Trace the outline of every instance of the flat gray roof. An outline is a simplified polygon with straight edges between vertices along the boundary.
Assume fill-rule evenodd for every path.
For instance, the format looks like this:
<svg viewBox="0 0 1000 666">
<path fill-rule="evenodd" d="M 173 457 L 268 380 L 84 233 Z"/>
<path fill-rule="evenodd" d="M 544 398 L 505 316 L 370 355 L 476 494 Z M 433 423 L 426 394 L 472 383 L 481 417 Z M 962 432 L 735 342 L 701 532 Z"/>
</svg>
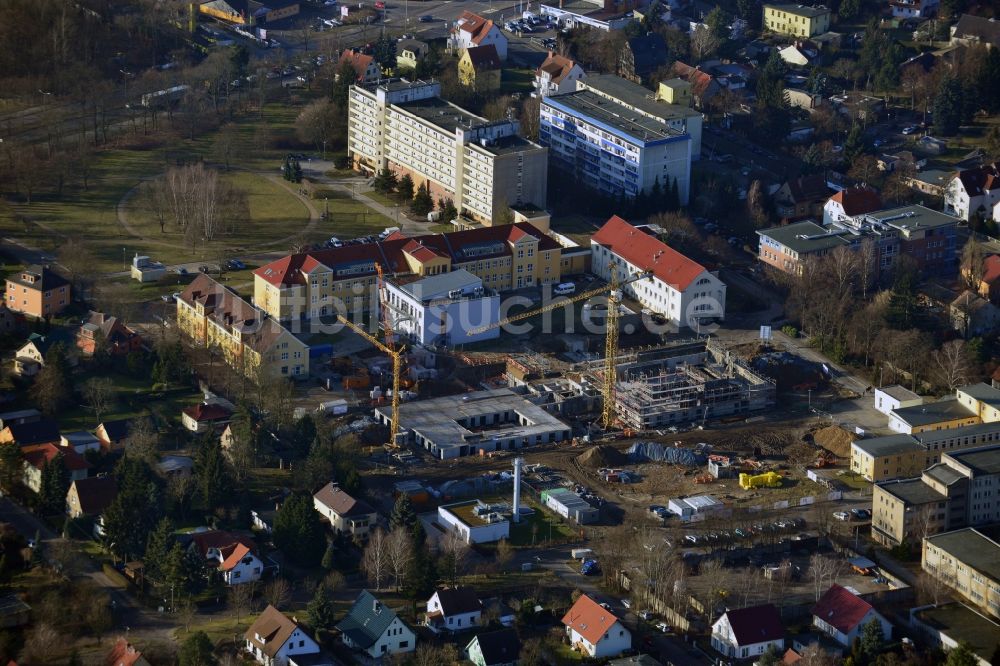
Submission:
<svg viewBox="0 0 1000 666">
<path fill-rule="evenodd" d="M 884 482 L 877 484 L 880 489 L 910 505 L 918 505 L 947 500 L 946 496 L 936 491 L 930 486 L 923 482 L 921 478 Z"/>
<path fill-rule="evenodd" d="M 927 541 L 947 552 L 960 562 L 988 576 L 995 581 L 1000 580 L 1000 545 L 974 528 L 966 528 L 927 537 Z"/>
<path fill-rule="evenodd" d="M 917 427 L 934 423 L 962 418 L 976 417 L 976 415 L 954 397 L 950 397 L 942 400 L 909 407 L 905 407 L 893 410 L 892 414 L 912 427 Z"/>
<path fill-rule="evenodd" d="M 429 98 L 399 103 L 393 105 L 452 134 L 461 126 L 472 127 L 488 124 L 487 120 L 465 110 L 438 97 L 429 97 Z"/>
<path fill-rule="evenodd" d="M 968 643 L 971 649 L 985 661 L 990 661 L 996 646 L 1000 641 L 1000 627 L 995 620 L 987 617 L 960 603 L 951 603 L 935 607 L 928 607 L 914 614 L 919 621 L 943 633 L 955 641 Z"/>
<path fill-rule="evenodd" d="M 1000 474 L 1000 445 L 950 452 L 945 455 L 981 474 Z"/>
<path fill-rule="evenodd" d="M 907 401 L 916 399 L 920 399 L 920 396 L 914 392 L 900 385 L 891 385 L 876 389 L 879 391 L 899 401 Z"/>
<path fill-rule="evenodd" d="M 923 474 L 928 477 L 936 481 L 945 485 L 949 485 L 966 477 L 955 469 L 944 463 L 937 463 L 924 470 Z"/>
<path fill-rule="evenodd" d="M 853 236 L 851 232 L 837 229 L 837 233 L 831 233 L 830 230 L 812 221 L 809 220 L 758 231 L 758 235 L 765 236 L 782 245 L 798 253 L 803 254 L 831 249 L 843 245 L 849 245 Z"/>
<path fill-rule="evenodd" d="M 681 133 L 670 128 L 664 123 L 632 110 L 620 103 L 602 96 L 590 90 L 580 90 L 575 92 L 550 96 L 543 99 L 542 103 L 564 108 L 574 114 L 616 130 L 621 134 L 639 144 L 683 136 Z"/>
<path fill-rule="evenodd" d="M 694 117 L 700 115 L 697 111 L 688 107 L 656 100 L 653 92 L 640 85 L 628 80 L 617 76 L 606 74 L 588 74 L 586 78 L 578 82 L 578 90 L 581 83 L 584 88 L 590 88 L 620 100 L 623 104 L 637 108 L 644 112 L 668 121 L 678 118 Z"/>
<path fill-rule="evenodd" d="M 799 16 L 814 18 L 830 13 L 830 9 L 822 5 L 814 6 L 810 6 L 798 4 L 765 4 L 764 8 L 772 8 Z"/>
<path fill-rule="evenodd" d="M 979 383 L 960 387 L 957 390 L 991 406 L 996 407 L 1000 407 L 1000 389 L 997 389 L 990 385 L 980 381 Z"/>
<path fill-rule="evenodd" d="M 874 457 L 878 457 L 919 451 L 923 451 L 924 447 L 911 435 L 898 434 L 870 439 L 864 439 L 853 442 L 853 446 L 857 447 L 862 451 Z"/>
<path fill-rule="evenodd" d="M 419 280 L 400 285 L 399 289 L 405 292 L 414 298 L 423 302 L 427 302 L 446 295 L 453 290 L 467 289 L 471 286 L 481 286 L 482 282 L 478 277 L 463 269 L 458 270 L 427 277 Z"/>
<path fill-rule="evenodd" d="M 934 228 L 944 226 L 953 226 L 958 223 L 959 219 L 941 212 L 932 210 L 920 205 L 912 205 L 889 209 L 868 214 L 867 217 L 872 218 L 901 229 L 912 230 Z"/>
<path fill-rule="evenodd" d="M 569 431 L 569 426 L 544 410 L 507 388 L 503 388 L 403 403 L 399 408 L 401 428 L 414 431 L 440 449 L 447 449 L 465 445 L 475 446 L 483 442 L 488 442 L 492 436 L 505 439 L 516 437 L 532 438 L 536 435 L 543 435 L 555 431 Z M 462 425 L 457 421 L 506 412 L 515 412 L 521 418 L 513 422 L 478 426 L 475 432 Z M 391 407 L 379 407 L 376 411 L 387 417 L 391 411 Z"/>
<path fill-rule="evenodd" d="M 587 510 L 593 510 L 594 506 L 575 493 L 567 489 L 560 488 L 548 491 L 548 496 L 554 499 L 568 509 Z"/>
<path fill-rule="evenodd" d="M 939 442 L 961 437 L 977 437 L 981 435 L 995 433 L 1000 433 L 1000 422 L 995 423 L 988 423 L 978 424 L 955 428 L 939 430 L 927 431 L 915 434 L 914 436 L 920 443 L 927 444 L 932 444 Z"/>
</svg>

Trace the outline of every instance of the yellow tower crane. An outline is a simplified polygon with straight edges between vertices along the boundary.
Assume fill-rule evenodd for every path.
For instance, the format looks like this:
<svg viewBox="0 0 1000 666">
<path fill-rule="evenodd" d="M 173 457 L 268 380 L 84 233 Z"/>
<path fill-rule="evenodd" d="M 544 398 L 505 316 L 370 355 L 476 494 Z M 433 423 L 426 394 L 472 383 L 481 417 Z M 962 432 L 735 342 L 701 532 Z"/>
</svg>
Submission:
<svg viewBox="0 0 1000 666">
<path fill-rule="evenodd" d="M 615 401 L 616 363 L 618 352 L 618 333 L 619 309 L 622 298 L 622 289 L 629 284 L 652 276 L 652 271 L 648 270 L 637 273 L 619 283 L 616 266 L 609 264 L 610 282 L 606 285 L 554 301 L 538 308 L 513 315 L 491 324 L 469 330 L 468 335 L 475 335 L 563 307 L 570 303 L 575 303 L 608 293 L 608 311 L 606 321 L 605 352 L 602 393 L 602 424 L 607 429 L 613 427 L 616 421 Z"/>
</svg>

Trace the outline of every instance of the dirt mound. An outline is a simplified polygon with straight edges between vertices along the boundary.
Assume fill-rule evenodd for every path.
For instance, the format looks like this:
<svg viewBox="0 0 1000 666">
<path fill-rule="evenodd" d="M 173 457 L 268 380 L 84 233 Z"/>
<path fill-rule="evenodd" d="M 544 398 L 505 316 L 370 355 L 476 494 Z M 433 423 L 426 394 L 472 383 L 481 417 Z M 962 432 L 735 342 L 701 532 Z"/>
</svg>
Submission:
<svg viewBox="0 0 1000 666">
<path fill-rule="evenodd" d="M 789 463 L 799 465 L 811 466 L 817 455 L 817 450 L 812 446 L 803 442 L 796 442 L 787 447 L 784 452 L 787 457 Z"/>
<path fill-rule="evenodd" d="M 577 461 L 582 465 L 594 468 L 620 466 L 628 463 L 628 457 L 623 453 L 617 449 L 609 445 L 593 446 L 581 454 L 577 457 Z"/>
<path fill-rule="evenodd" d="M 828 426 L 815 431 L 813 435 L 815 443 L 840 458 L 850 458 L 851 443 L 857 438 L 854 434 L 838 426 Z"/>
</svg>

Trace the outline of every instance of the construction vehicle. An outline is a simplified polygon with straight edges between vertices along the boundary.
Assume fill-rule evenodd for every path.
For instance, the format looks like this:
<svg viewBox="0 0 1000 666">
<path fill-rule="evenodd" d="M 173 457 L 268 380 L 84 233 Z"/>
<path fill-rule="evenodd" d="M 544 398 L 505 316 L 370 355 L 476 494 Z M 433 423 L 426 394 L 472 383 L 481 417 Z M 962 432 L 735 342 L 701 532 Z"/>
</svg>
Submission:
<svg viewBox="0 0 1000 666">
<path fill-rule="evenodd" d="M 739 483 L 741 488 L 746 490 L 765 487 L 770 488 L 782 487 L 782 476 L 774 472 L 767 472 L 759 475 L 750 475 L 742 472 L 739 477 Z"/>
<path fill-rule="evenodd" d="M 564 307 L 569 304 L 578 302 L 606 294 L 608 307 L 606 321 L 605 352 L 603 375 L 602 400 L 603 404 L 602 423 L 605 429 L 611 429 L 616 423 L 615 401 L 616 361 L 618 353 L 619 315 L 623 287 L 639 280 L 649 278 L 653 275 L 652 270 L 646 270 L 631 276 L 619 283 L 618 268 L 613 264 L 609 264 L 610 281 L 607 285 L 585 291 L 575 295 L 559 299 L 535 309 L 515 314 L 488 325 L 472 329 L 466 333 L 471 336 Z"/>
</svg>

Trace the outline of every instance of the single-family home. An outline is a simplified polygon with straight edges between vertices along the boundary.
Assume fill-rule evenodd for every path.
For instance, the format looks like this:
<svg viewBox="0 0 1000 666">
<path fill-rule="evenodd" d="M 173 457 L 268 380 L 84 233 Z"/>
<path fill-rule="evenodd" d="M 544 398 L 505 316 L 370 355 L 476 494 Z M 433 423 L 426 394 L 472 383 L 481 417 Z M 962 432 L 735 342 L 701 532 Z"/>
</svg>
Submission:
<svg viewBox="0 0 1000 666">
<path fill-rule="evenodd" d="M 322 517 L 328 520 L 336 533 L 347 535 L 358 540 L 363 540 L 367 538 L 369 531 L 377 524 L 378 515 L 375 509 L 362 500 L 355 499 L 332 481 L 314 494 L 314 507 L 320 513 Z"/>
<path fill-rule="evenodd" d="M 809 217 L 819 217 L 831 193 L 822 174 L 813 174 L 796 178 L 784 183 L 774 194 L 775 209 L 779 217 L 789 220 L 796 220 Z"/>
<path fill-rule="evenodd" d="M 106 666 L 150 666 L 150 664 L 136 648 L 123 637 L 119 637 L 116 641 L 110 652 L 105 656 L 103 663 Z"/>
<path fill-rule="evenodd" d="M 491 91 L 500 89 L 502 64 L 495 46 L 491 44 L 463 49 L 458 62 L 458 74 L 459 82 L 464 86 L 477 91 Z"/>
<path fill-rule="evenodd" d="M 726 657 L 737 659 L 753 659 L 765 653 L 770 648 L 774 648 L 780 655 L 784 647 L 784 626 L 778 611 L 771 603 L 762 605 L 727 611 L 713 624 L 711 641 L 712 647 Z"/>
<path fill-rule="evenodd" d="M 363 590 L 359 595 L 345 617 L 336 627 L 340 632 L 344 644 L 353 649 L 363 651 L 369 658 L 378 659 L 391 655 L 411 652 L 415 650 L 416 635 L 398 616 L 394 610 L 385 606 L 367 590 Z"/>
<path fill-rule="evenodd" d="M 284 666 L 289 663 L 289 659 L 299 655 L 318 655 L 321 651 L 319 645 L 314 641 L 309 632 L 287 617 L 272 605 L 268 605 L 244 634 L 246 651 L 251 654 L 256 661 L 264 666 Z"/>
<path fill-rule="evenodd" d="M 143 342 L 141 336 L 116 317 L 103 313 L 91 311 L 76 333 L 76 347 L 86 356 L 93 356 L 99 349 L 113 356 L 123 356 L 141 349 Z"/>
<path fill-rule="evenodd" d="M 6 278 L 5 304 L 10 310 L 35 318 L 47 318 L 57 314 L 71 303 L 71 286 L 67 280 L 47 266 L 31 265 L 21 271 L 12 274 Z"/>
<path fill-rule="evenodd" d="M 1000 201 L 1000 161 L 959 171 L 946 186 L 944 193 L 944 212 L 969 221 L 978 213 L 985 218 L 990 216 L 996 203 Z"/>
<path fill-rule="evenodd" d="M 672 73 L 680 79 L 690 84 L 690 95 L 697 109 L 706 110 L 712 99 L 722 91 L 722 86 L 711 74 L 702 70 L 696 66 L 692 66 L 678 60 L 673 64 Z"/>
<path fill-rule="evenodd" d="M 882 209 L 882 203 L 878 194 L 874 189 L 867 187 L 852 187 L 839 191 L 830 197 L 824 206 L 823 213 L 823 225 L 829 225 L 835 222 L 845 222 L 852 224 L 865 214 L 877 211 Z"/>
<path fill-rule="evenodd" d="M 420 61 L 426 56 L 429 51 L 429 45 L 425 42 L 420 40 L 404 38 L 397 41 L 397 69 L 402 68 L 415 69 Z"/>
<path fill-rule="evenodd" d="M 342 53 L 340 59 L 341 64 L 347 62 L 351 64 L 355 71 L 356 75 L 356 83 L 371 83 L 377 81 L 381 78 L 382 74 L 378 64 L 372 56 L 365 54 L 359 50 L 349 49 L 345 49 Z"/>
<path fill-rule="evenodd" d="M 650 79 L 656 70 L 666 64 L 668 51 L 664 38 L 656 32 L 649 33 L 628 39 L 619 51 L 617 65 L 617 75 L 638 84 L 642 84 Z"/>
<path fill-rule="evenodd" d="M 989 334 L 996 331 L 1000 324 L 1000 309 L 971 290 L 966 290 L 949 305 L 950 315 L 953 329 L 968 338 Z"/>
<path fill-rule="evenodd" d="M 465 647 L 463 651 L 466 658 L 476 666 L 514 666 L 518 664 L 521 647 L 521 643 L 515 631 L 508 628 L 476 635 Z"/>
<path fill-rule="evenodd" d="M 95 430 L 95 436 L 100 440 L 102 449 L 108 452 L 122 450 L 126 445 L 128 439 L 132 431 L 143 417 L 133 418 L 106 420 L 99 424 Z"/>
<path fill-rule="evenodd" d="M 951 44 L 956 44 L 970 46 L 977 44 L 982 44 L 992 48 L 1000 48 L 1000 22 L 993 18 L 968 14 L 963 14 L 955 25 L 950 28 Z"/>
<path fill-rule="evenodd" d="M 257 547 L 254 541 L 249 537 L 219 530 L 196 533 L 191 540 L 191 548 L 205 559 L 207 565 L 211 565 L 220 571 L 223 580 L 228 586 L 257 581 L 262 577 L 264 566 L 257 554 Z"/>
<path fill-rule="evenodd" d="M 483 607 L 482 603 L 471 587 L 456 587 L 437 590 L 428 600 L 426 606 L 425 622 L 426 626 L 436 633 L 461 631 L 480 626 Z"/>
<path fill-rule="evenodd" d="M 874 389 L 874 406 L 876 410 L 888 416 L 894 411 L 903 408 L 918 406 L 923 403 L 923 399 L 917 394 L 899 385 L 891 385 Z"/>
<path fill-rule="evenodd" d="M 614 657 L 631 648 L 631 633 L 612 612 L 600 605 L 586 594 L 582 594 L 562 619 L 571 647 L 592 658 L 601 658 Z"/>
<path fill-rule="evenodd" d="M 204 402 L 185 408 L 182 412 L 182 423 L 185 429 L 197 434 L 203 433 L 215 428 L 220 428 L 230 422 L 233 412 L 226 407 L 217 403 L 208 403 Z"/>
<path fill-rule="evenodd" d="M 980 296 L 996 304 L 1000 298 L 1000 255 L 989 255 L 983 261 L 981 268 L 981 275 L 979 275 L 979 283 L 976 289 Z M 963 267 L 961 270 L 963 279 L 970 280 L 972 276 L 968 267 Z"/>
<path fill-rule="evenodd" d="M 889 0 L 889 4 L 894 18 L 906 19 L 911 18 L 928 18 L 936 13 L 940 3 L 940 0 Z"/>
<path fill-rule="evenodd" d="M 842 645 L 849 647 L 860 634 L 863 626 L 873 620 L 877 620 L 882 625 L 883 635 L 886 639 L 891 638 L 892 624 L 875 610 L 872 605 L 850 590 L 834 583 L 812 608 L 813 625 Z"/>
<path fill-rule="evenodd" d="M 71 484 L 66 496 L 66 513 L 71 518 L 78 518 L 82 516 L 97 516 L 103 513 L 116 497 L 118 490 L 115 476 L 107 475 L 74 480 Z"/>
<path fill-rule="evenodd" d="M 14 354 L 14 373 L 22 377 L 32 377 L 38 374 L 45 364 L 45 358 L 51 348 L 57 344 L 62 344 L 66 353 L 66 360 L 72 367 L 77 364 L 76 354 L 71 352 L 72 342 L 65 330 L 58 329 L 46 334 L 32 333 L 27 340 Z"/>
<path fill-rule="evenodd" d="M 575 91 L 576 87 L 576 81 L 586 77 L 585 72 L 581 66 L 571 59 L 556 53 L 550 50 L 546 59 L 535 71 L 535 91 L 541 97 Z"/>
<path fill-rule="evenodd" d="M 508 39 L 493 21 L 468 11 L 464 11 L 457 19 L 451 32 L 448 43 L 448 47 L 456 51 L 493 44 L 501 60 L 505 61 L 507 57 Z"/>
<path fill-rule="evenodd" d="M 71 448 L 78 453 L 82 455 L 89 451 L 100 451 L 102 447 L 99 439 L 91 433 L 86 431 L 75 431 L 61 434 L 59 445 L 65 448 Z"/>
<path fill-rule="evenodd" d="M 91 464 L 82 456 L 71 449 L 65 449 L 51 443 L 46 443 L 22 447 L 24 466 L 23 484 L 36 493 L 40 493 L 43 472 L 46 466 L 52 462 L 57 456 L 62 455 L 64 464 L 68 472 L 71 483 L 75 481 L 87 478 Z"/>
<path fill-rule="evenodd" d="M 0 444 L 16 444 L 22 447 L 49 443 L 58 444 L 62 441 L 59 426 L 56 421 L 49 419 L 44 419 L 36 421 L 21 423 L 12 423 L 4 427 L 0 434 Z"/>
<path fill-rule="evenodd" d="M 802 42 L 796 42 L 785 47 L 779 50 L 779 55 L 785 63 L 794 67 L 807 67 L 817 58 L 819 54 L 817 49 L 811 48 Z"/>
</svg>

